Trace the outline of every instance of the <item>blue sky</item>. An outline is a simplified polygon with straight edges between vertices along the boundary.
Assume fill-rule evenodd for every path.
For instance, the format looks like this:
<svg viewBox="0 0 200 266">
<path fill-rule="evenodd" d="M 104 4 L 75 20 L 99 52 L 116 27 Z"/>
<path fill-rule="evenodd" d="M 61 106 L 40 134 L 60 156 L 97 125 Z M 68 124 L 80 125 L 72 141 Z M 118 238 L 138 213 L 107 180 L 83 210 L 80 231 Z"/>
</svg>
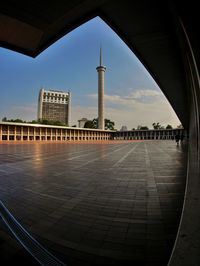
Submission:
<svg viewBox="0 0 200 266">
<path fill-rule="evenodd" d="M 126 125 L 130 129 L 139 125 L 146 125 L 151 128 L 153 122 L 159 122 L 163 125 L 172 124 L 175 128 L 180 122 L 170 105 L 157 85 L 133 53 L 127 46 L 107 24 L 97 17 L 79 27 L 62 38 L 34 59 L 3 48 L 0 49 L 0 84 L 1 88 L 0 93 L 0 119 L 6 116 L 8 118 L 20 118 L 29 121 L 37 118 L 37 104 L 38 94 L 41 87 L 66 91 L 71 91 L 72 95 L 72 124 L 78 124 L 77 120 L 83 117 L 90 119 L 97 117 L 97 75 L 96 68 L 99 63 L 99 50 L 101 45 L 103 52 L 103 63 L 106 67 L 105 80 L 105 117 L 115 121 L 116 128 L 120 129 L 122 125 Z"/>
</svg>

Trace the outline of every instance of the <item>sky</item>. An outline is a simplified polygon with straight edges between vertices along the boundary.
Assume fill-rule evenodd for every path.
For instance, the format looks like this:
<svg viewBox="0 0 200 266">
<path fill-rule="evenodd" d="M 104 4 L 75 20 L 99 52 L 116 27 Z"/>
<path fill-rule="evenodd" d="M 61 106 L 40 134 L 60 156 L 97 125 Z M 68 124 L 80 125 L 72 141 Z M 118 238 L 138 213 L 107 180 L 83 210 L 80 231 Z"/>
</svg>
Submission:
<svg viewBox="0 0 200 266">
<path fill-rule="evenodd" d="M 171 125 L 175 127 L 181 124 L 172 108 L 162 92 L 156 83 L 141 63 L 129 48 L 109 26 L 102 20 L 98 17 L 96 17 L 66 35 L 44 51 L 38 57 L 32 58 L 0 47 L 0 120 L 4 117 L 11 119 L 19 118 L 28 121 L 37 119 L 37 108 L 38 96 L 40 88 L 66 91 L 70 91 L 72 96 L 71 117 L 72 125 L 78 125 L 78 119 L 84 118 L 91 119 L 96 118 L 98 113 L 97 106 L 98 77 L 96 68 L 99 64 L 99 51 L 101 45 L 102 49 L 103 65 L 106 66 L 105 79 L 105 118 L 109 119 L 115 122 L 115 128 L 119 130 L 123 126 L 127 126 L 128 129 L 137 128 L 138 125 L 147 126 L 152 129 L 152 123 L 157 122 L 164 126 Z"/>
</svg>

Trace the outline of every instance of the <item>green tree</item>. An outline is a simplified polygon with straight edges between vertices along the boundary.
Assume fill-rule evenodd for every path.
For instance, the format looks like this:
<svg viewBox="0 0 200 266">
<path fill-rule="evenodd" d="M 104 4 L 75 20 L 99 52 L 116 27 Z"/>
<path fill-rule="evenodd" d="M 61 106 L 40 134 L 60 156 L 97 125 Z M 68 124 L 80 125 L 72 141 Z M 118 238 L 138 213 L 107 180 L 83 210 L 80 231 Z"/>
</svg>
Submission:
<svg viewBox="0 0 200 266">
<path fill-rule="evenodd" d="M 98 118 L 94 118 L 92 121 L 93 125 L 93 128 L 97 129 L 98 127 Z"/>
<path fill-rule="evenodd" d="M 108 130 L 115 130 L 114 125 L 115 127 L 115 123 L 112 121 L 108 119 L 105 119 L 105 129 Z"/>
<path fill-rule="evenodd" d="M 93 118 L 95 119 L 91 120 L 86 121 L 86 122 L 84 126 L 84 128 L 91 128 L 98 129 L 98 118 Z M 105 123 L 105 130 L 115 130 L 114 126 L 115 124 L 114 122 L 109 119 L 105 118 L 107 119 L 104 119 Z"/>
<path fill-rule="evenodd" d="M 33 124 L 37 124 L 39 122 L 37 120 L 33 120 L 29 123 Z"/>
<path fill-rule="evenodd" d="M 148 130 L 150 129 L 146 126 L 144 126 L 138 125 L 137 128 L 137 130 Z"/>
<path fill-rule="evenodd" d="M 40 119 L 38 120 L 39 124 L 49 125 L 49 120 L 45 119 Z"/>
<path fill-rule="evenodd" d="M 60 121 L 56 121 L 45 119 L 39 119 L 37 123 L 47 125 L 63 126 L 67 126 L 69 125 L 65 123 Z M 34 123 L 35 123 L 35 120 L 31 121 Z"/>
<path fill-rule="evenodd" d="M 27 122 L 22 120 L 22 119 L 16 118 L 18 119 L 12 119 L 12 122 L 21 123 L 25 123 Z"/>
<path fill-rule="evenodd" d="M 87 120 L 85 123 L 84 128 L 95 128 L 95 126 L 92 120 Z"/>
<path fill-rule="evenodd" d="M 68 126 L 68 124 L 60 121 L 53 121 L 52 125 L 63 126 Z"/>
<path fill-rule="evenodd" d="M 173 129 L 173 128 L 169 123 L 166 127 L 166 129 Z"/>
<path fill-rule="evenodd" d="M 9 122 L 22 123 L 26 123 L 26 121 L 22 121 L 24 120 L 18 118 L 16 119 L 8 119 L 5 117 L 1 120 L 5 122 Z"/>
<path fill-rule="evenodd" d="M 155 123 L 155 121 L 152 125 L 154 129 L 161 129 L 162 127 L 159 122 Z"/>
</svg>

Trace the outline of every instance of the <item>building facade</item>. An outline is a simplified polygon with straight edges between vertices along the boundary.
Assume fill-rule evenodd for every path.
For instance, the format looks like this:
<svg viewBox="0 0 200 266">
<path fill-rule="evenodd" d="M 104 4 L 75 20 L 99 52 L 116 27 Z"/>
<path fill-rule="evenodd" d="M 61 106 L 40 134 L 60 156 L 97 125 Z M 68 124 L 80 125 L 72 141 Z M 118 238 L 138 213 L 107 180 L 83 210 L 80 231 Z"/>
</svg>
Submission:
<svg viewBox="0 0 200 266">
<path fill-rule="evenodd" d="M 96 129 L 80 128 L 71 127 L 57 126 L 49 125 L 21 123 L 7 122 L 0 122 L 0 141 L 58 141 L 96 141 L 109 140 L 113 138 L 113 131 L 104 131 Z"/>
<path fill-rule="evenodd" d="M 47 90 L 41 89 L 39 93 L 38 102 L 38 120 L 43 120 L 58 121 L 65 124 L 70 125 L 71 107 L 70 105 L 71 101 L 71 93 L 69 92 L 60 91 L 52 90 Z"/>
<path fill-rule="evenodd" d="M 33 124 L 24 123 L 6 122 L 0 122 L 0 141 L 63 141 L 81 141 L 114 140 L 175 140 L 175 134 L 184 135 L 186 140 L 188 138 L 187 131 L 183 129 L 171 129 L 149 130 L 120 131 L 101 130 L 97 129 L 81 128 L 58 126 L 49 125 Z"/>
<path fill-rule="evenodd" d="M 188 136 L 187 130 L 181 128 L 177 128 L 175 129 L 159 129 L 139 130 L 135 130 L 119 131 L 115 132 L 114 137 L 114 139 L 119 140 L 174 140 L 176 135 L 183 135 L 187 140 Z"/>
<path fill-rule="evenodd" d="M 127 126 L 122 126 L 120 130 L 121 131 L 128 131 Z"/>
</svg>

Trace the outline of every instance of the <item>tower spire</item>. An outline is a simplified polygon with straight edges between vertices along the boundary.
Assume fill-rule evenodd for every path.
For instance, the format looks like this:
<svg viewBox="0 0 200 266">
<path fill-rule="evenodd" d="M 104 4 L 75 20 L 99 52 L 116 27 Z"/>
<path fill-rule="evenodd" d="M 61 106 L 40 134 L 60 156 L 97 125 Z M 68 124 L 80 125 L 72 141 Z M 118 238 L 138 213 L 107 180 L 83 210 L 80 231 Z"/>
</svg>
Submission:
<svg viewBox="0 0 200 266">
<path fill-rule="evenodd" d="M 102 47 L 100 45 L 100 66 L 102 66 Z"/>
</svg>

